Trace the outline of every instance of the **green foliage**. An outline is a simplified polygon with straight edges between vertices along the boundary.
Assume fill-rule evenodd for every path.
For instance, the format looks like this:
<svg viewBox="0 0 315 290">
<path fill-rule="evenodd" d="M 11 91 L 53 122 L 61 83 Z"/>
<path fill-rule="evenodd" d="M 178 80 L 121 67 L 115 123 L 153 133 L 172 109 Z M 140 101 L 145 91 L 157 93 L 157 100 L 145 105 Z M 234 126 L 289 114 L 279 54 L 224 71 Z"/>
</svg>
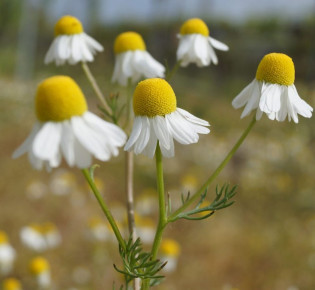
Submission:
<svg viewBox="0 0 315 290">
<path fill-rule="evenodd" d="M 205 199 L 207 194 L 207 190 L 202 194 L 200 199 L 198 203 L 194 209 L 186 212 L 181 213 L 169 221 L 173 222 L 179 219 L 196 220 L 200 220 L 205 219 L 211 216 L 217 211 L 231 206 L 235 202 L 230 200 L 236 194 L 236 190 L 237 186 L 235 185 L 230 190 L 229 184 L 224 184 L 220 190 L 218 184 L 216 187 L 216 196 L 210 205 L 202 207 L 201 206 Z M 182 203 L 185 204 L 190 198 L 190 193 L 188 193 L 186 197 L 182 194 Z"/>
<path fill-rule="evenodd" d="M 144 252 L 141 246 L 140 237 L 133 243 L 131 237 L 126 245 L 126 249 L 123 249 L 120 245 L 119 250 L 124 266 L 123 270 L 119 269 L 114 263 L 114 267 L 117 271 L 125 276 L 126 284 L 127 286 L 134 278 L 139 278 L 143 280 L 150 279 L 150 285 L 158 285 L 161 279 L 165 277 L 157 274 L 166 264 L 168 262 L 162 262 L 158 259 L 152 261 L 152 254 Z"/>
</svg>

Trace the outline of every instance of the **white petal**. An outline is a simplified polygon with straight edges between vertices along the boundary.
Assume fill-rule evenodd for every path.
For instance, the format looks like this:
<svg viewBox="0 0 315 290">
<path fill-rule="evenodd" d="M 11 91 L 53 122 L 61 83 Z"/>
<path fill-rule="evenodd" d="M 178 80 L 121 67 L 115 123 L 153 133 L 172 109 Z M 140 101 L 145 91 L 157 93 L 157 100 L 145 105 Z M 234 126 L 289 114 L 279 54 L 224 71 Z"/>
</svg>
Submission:
<svg viewBox="0 0 315 290">
<path fill-rule="evenodd" d="M 171 137 L 168 131 L 168 129 L 165 118 L 161 116 L 157 116 L 153 118 L 150 118 L 151 125 L 153 126 L 155 135 L 156 135 L 159 142 L 164 148 L 169 149 L 170 147 L 170 143 Z"/>
<path fill-rule="evenodd" d="M 38 122 L 37 121 L 34 125 L 30 134 L 20 147 L 15 150 L 12 156 L 14 159 L 19 157 L 30 150 L 32 146 L 33 141 L 36 135 L 40 129 L 42 125 L 42 124 Z"/>
<path fill-rule="evenodd" d="M 71 125 L 69 121 L 64 121 L 62 124 L 62 130 L 61 145 L 61 149 L 66 161 L 70 167 L 71 167 L 75 165 L 75 158 L 74 145 L 75 139 Z"/>
<path fill-rule="evenodd" d="M 82 117 L 75 116 L 71 118 L 71 123 L 73 130 L 75 136 L 82 146 L 95 156 L 98 159 L 102 161 L 107 161 L 110 157 L 110 152 L 106 144 L 106 136 L 105 136 L 92 130 L 91 129 Z"/>
<path fill-rule="evenodd" d="M 82 34 L 84 38 L 85 42 L 86 42 L 90 49 L 97 51 L 101 51 L 100 52 L 104 50 L 103 46 L 97 41 L 93 38 L 91 37 L 87 34 L 83 32 Z"/>
<path fill-rule="evenodd" d="M 180 36 L 179 45 L 178 44 L 177 55 L 177 60 L 182 60 L 186 54 L 187 54 L 190 47 L 191 46 L 190 41 L 190 37 L 188 36 Z"/>
<path fill-rule="evenodd" d="M 247 116 L 250 112 L 258 107 L 260 98 L 261 91 L 260 84 L 258 81 L 254 81 L 254 83 L 252 87 L 252 92 L 250 93 L 251 95 L 241 115 L 241 118 L 243 118 Z"/>
<path fill-rule="evenodd" d="M 265 83 L 263 86 L 262 91 L 261 100 L 260 98 L 259 106 L 262 111 L 266 113 L 277 112 L 280 110 L 280 105 L 281 87 L 280 85 L 276 84 Z"/>
<path fill-rule="evenodd" d="M 294 104 L 293 104 L 296 109 L 298 114 L 302 115 L 304 117 L 309 118 L 312 116 L 313 108 L 302 99 L 299 96 L 294 84 L 290 86 L 289 85 L 288 91 L 289 89 L 289 94 L 291 94 L 293 96 L 290 98 L 294 99 Z"/>
<path fill-rule="evenodd" d="M 139 137 L 134 146 L 134 150 L 135 154 L 139 154 L 142 153 L 142 152 L 148 143 L 150 136 L 150 122 L 148 118 L 149 117 L 144 116 L 142 118 L 141 116 L 142 128 Z"/>
<path fill-rule="evenodd" d="M 146 146 L 142 152 L 142 154 L 143 154 L 149 157 L 149 158 L 153 158 L 153 156 L 154 156 L 157 144 L 157 138 L 154 130 L 153 123 L 154 118 L 150 118 L 149 120 L 151 124 L 150 125 L 150 137 L 148 142 Z"/>
<path fill-rule="evenodd" d="M 174 157 L 174 143 L 173 139 L 170 139 L 170 144 L 169 148 L 165 148 L 165 147 L 161 145 L 160 147 L 162 154 L 164 157 L 169 158 Z"/>
<path fill-rule="evenodd" d="M 82 116 L 87 123 L 90 127 L 98 130 L 103 134 L 105 135 L 107 139 L 107 143 L 120 147 L 124 145 L 127 137 L 125 133 L 121 128 L 114 124 L 108 122 L 102 119 L 96 115 L 90 112 L 86 112 Z"/>
<path fill-rule="evenodd" d="M 229 49 L 229 47 L 225 44 L 211 37 L 209 37 L 210 44 L 215 48 L 222 51 L 228 51 Z"/>
<path fill-rule="evenodd" d="M 209 122 L 205 120 L 199 118 L 193 115 L 187 111 L 183 109 L 179 108 L 175 109 L 188 120 L 191 122 L 204 126 L 210 126 Z"/>
<path fill-rule="evenodd" d="M 244 88 L 233 100 L 232 102 L 232 106 L 236 109 L 243 107 L 249 100 L 253 92 L 254 84 L 254 83 L 256 80 L 254 79 L 251 83 Z"/>
<path fill-rule="evenodd" d="M 81 48 L 80 42 L 80 38 L 76 35 L 72 35 L 71 38 L 71 58 L 69 59 L 69 63 L 72 64 L 74 64 L 82 60 L 82 52 L 80 48 Z"/>
<path fill-rule="evenodd" d="M 33 152 L 35 157 L 39 158 L 45 161 L 54 161 L 59 152 L 59 148 L 61 139 L 62 125 L 60 122 L 46 122 L 39 131 L 34 140 L 32 147 Z"/>
<path fill-rule="evenodd" d="M 140 135 L 142 128 L 142 122 L 141 117 L 135 117 L 133 126 L 132 131 L 128 140 L 124 148 L 125 151 L 130 151 L 131 148 L 135 143 L 138 139 Z"/>
<path fill-rule="evenodd" d="M 89 151 L 82 146 L 79 142 L 79 141 L 75 139 L 74 142 L 74 147 L 75 161 L 75 165 L 81 169 L 90 167 L 92 163 L 92 157 Z"/>
<path fill-rule="evenodd" d="M 176 111 L 172 113 L 165 116 L 167 123 L 171 133 L 176 140 L 177 141 L 182 144 L 188 144 L 195 143 L 197 142 L 199 138 L 198 134 L 194 132 L 194 131 L 191 127 L 190 123 Z"/>
<path fill-rule="evenodd" d="M 209 48 L 210 48 L 207 38 L 202 35 L 196 35 L 194 43 L 194 48 L 195 54 L 197 57 L 197 65 L 200 67 L 204 66 L 208 66 L 210 63 L 210 58 L 211 54 Z"/>
<path fill-rule="evenodd" d="M 216 54 L 214 50 L 210 44 L 209 47 L 209 52 L 211 61 L 216 65 L 218 64 L 218 59 Z"/>
<path fill-rule="evenodd" d="M 156 77 L 163 78 L 165 77 L 165 68 L 162 64 L 157 61 L 146 51 L 144 51 L 143 54 L 143 61 L 141 65 L 140 66 L 143 71 L 141 73 L 147 78 L 152 78 Z"/>
</svg>

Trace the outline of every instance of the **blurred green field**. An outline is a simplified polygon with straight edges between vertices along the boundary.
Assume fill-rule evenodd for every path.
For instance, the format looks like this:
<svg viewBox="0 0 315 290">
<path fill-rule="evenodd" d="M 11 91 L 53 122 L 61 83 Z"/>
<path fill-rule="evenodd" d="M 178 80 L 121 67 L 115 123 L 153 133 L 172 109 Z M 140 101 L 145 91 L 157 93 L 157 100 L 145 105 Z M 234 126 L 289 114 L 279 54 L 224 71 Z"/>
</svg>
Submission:
<svg viewBox="0 0 315 290">
<path fill-rule="evenodd" d="M 300 124 L 270 121 L 265 116 L 257 124 L 233 159 L 220 175 L 216 183 L 222 185 L 226 182 L 239 185 L 234 206 L 215 214 L 209 219 L 200 222 L 180 221 L 170 225 L 164 236 L 177 240 L 182 247 L 178 267 L 175 273 L 166 274 L 166 280 L 155 289 L 177 290 L 214 289 L 230 290 L 234 289 L 251 290 L 310 290 L 315 289 L 315 178 L 315 127 L 313 119 L 300 118 Z M 90 110 L 98 114 L 96 99 L 79 65 L 55 67 L 55 65 L 43 66 L 43 58 L 52 38 L 52 29 L 43 24 L 40 28 L 33 76 L 27 80 L 15 79 L 16 57 L 16 27 L 11 23 L 0 33 L 0 98 L 1 102 L 0 127 L 1 136 L 0 165 L 0 230 L 6 231 L 17 253 L 17 258 L 12 276 L 21 279 L 24 289 L 35 289 L 34 282 L 28 271 L 29 260 L 37 254 L 22 245 L 19 235 L 20 229 L 25 225 L 50 221 L 56 224 L 62 235 L 62 242 L 60 246 L 43 254 L 50 262 L 54 289 L 111 289 L 114 280 L 118 286 L 122 278 L 114 270 L 112 264 L 120 265 L 116 245 L 110 242 L 100 243 L 87 238 L 88 220 L 95 216 L 103 217 L 101 210 L 89 191 L 81 173 L 78 169 L 69 169 L 64 163 L 62 168 L 70 170 L 73 175 L 68 194 L 61 196 L 52 194 L 51 183 L 58 170 L 49 173 L 32 170 L 25 155 L 17 160 L 11 160 L 12 151 L 21 144 L 30 131 L 35 120 L 33 100 L 37 84 L 45 78 L 55 74 L 71 75 L 80 85 L 88 100 Z M 195 188 L 202 184 L 225 156 L 250 121 L 250 117 L 240 120 L 241 110 L 234 110 L 230 102 L 254 77 L 258 63 L 264 54 L 275 51 L 286 53 L 292 57 L 296 66 L 296 87 L 301 97 L 315 107 L 315 49 L 312 37 L 315 31 L 315 19 L 309 19 L 302 23 L 280 23 L 275 20 L 260 22 L 253 21 L 243 25 L 233 25 L 226 23 L 208 23 L 213 36 L 228 44 L 231 48 L 228 53 L 218 52 L 219 65 L 201 69 L 192 65 L 185 69 L 180 69 L 171 83 L 177 96 L 178 106 L 211 123 L 211 134 L 201 137 L 199 143 L 188 146 L 175 145 L 176 158 L 164 160 L 166 191 L 170 193 L 174 206 L 179 202 L 181 192 L 190 187 Z M 97 27 L 88 33 L 104 44 L 105 52 L 98 55 L 90 67 L 105 93 L 120 92 L 120 98 L 124 98 L 127 91 L 109 83 L 113 67 L 112 44 L 115 36 L 120 32 L 131 29 L 139 31 L 146 41 L 148 50 L 160 61 L 167 60 L 171 67 L 175 60 L 179 23 L 143 27 L 118 27 L 111 29 Z M 122 150 L 120 156 L 107 163 L 96 162 L 101 165 L 96 171 L 96 176 L 103 181 L 103 196 L 109 204 L 125 203 L 124 186 L 124 154 Z M 135 192 L 137 200 L 143 192 L 155 189 L 155 165 L 153 160 L 140 156 L 135 159 Z M 215 184 L 209 190 L 208 199 L 214 198 Z M 153 210 L 152 217 L 157 222 L 157 215 Z M 41 197 L 34 198 L 37 189 Z"/>
</svg>

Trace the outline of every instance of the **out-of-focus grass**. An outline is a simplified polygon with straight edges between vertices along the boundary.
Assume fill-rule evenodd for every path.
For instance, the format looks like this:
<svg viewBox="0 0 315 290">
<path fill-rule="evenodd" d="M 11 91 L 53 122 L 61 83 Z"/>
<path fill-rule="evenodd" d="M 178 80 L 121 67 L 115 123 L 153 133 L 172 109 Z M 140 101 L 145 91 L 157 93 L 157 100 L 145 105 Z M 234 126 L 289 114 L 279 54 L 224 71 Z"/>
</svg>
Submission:
<svg viewBox="0 0 315 290">
<path fill-rule="evenodd" d="M 225 181 L 239 185 L 235 203 L 232 207 L 217 213 L 208 220 L 197 222 L 180 221 L 166 229 L 165 236 L 178 240 L 182 247 L 177 271 L 167 276 L 166 281 L 156 289 L 313 289 L 315 285 L 314 273 L 315 265 L 315 200 L 314 193 L 315 181 L 314 120 L 301 118 L 299 124 L 273 122 L 264 117 L 257 124 L 231 162 L 222 173 L 216 182 L 222 185 Z M 16 266 L 13 275 L 22 279 L 25 289 L 33 289 L 34 285 L 27 270 L 28 261 L 35 254 L 22 245 L 18 235 L 21 227 L 33 222 L 53 221 L 61 231 L 63 241 L 60 247 L 44 254 L 52 264 L 52 277 L 57 289 L 110 289 L 113 281 L 119 282 L 121 278 L 113 269 L 112 263 L 120 264 L 117 246 L 111 243 L 96 243 L 86 238 L 88 218 L 103 215 L 87 187 L 78 169 L 70 170 L 75 174 L 76 182 L 70 194 L 63 196 L 53 195 L 49 190 L 52 174 L 32 170 L 25 155 L 17 160 L 11 160 L 12 151 L 27 137 L 34 121 L 33 102 L 37 83 L 46 77 L 56 73 L 74 76 L 87 96 L 91 111 L 98 112 L 93 93 L 78 66 L 55 67 L 42 65 L 42 59 L 38 59 L 37 70 L 34 79 L 27 82 L 13 81 L 11 77 L 2 76 L 0 82 L 2 111 L 0 117 L 1 142 L 0 159 L 0 229 L 7 231 L 18 254 Z M 179 106 L 210 122 L 212 132 L 207 136 L 202 136 L 198 144 L 187 146 L 176 145 L 176 157 L 164 161 L 166 190 L 170 193 L 174 206 L 178 203 L 183 186 L 180 181 L 185 176 L 192 176 L 200 186 L 225 156 L 251 119 L 239 120 L 241 110 L 235 111 L 230 104 L 233 98 L 254 76 L 256 67 L 264 50 L 252 51 L 258 44 L 254 41 L 265 37 L 266 29 L 261 37 L 257 36 L 258 30 L 251 28 L 249 35 L 256 37 L 253 41 L 239 39 L 237 44 L 226 40 L 231 47 L 230 53 L 219 53 L 219 67 L 181 69 L 172 81 Z M 104 197 L 109 203 L 118 202 L 124 203 L 124 155 L 122 150 L 120 156 L 107 163 L 101 163 L 95 174 L 104 181 Z M 140 155 L 136 160 L 135 189 L 137 198 L 144 190 L 155 187 L 155 170 L 153 161 Z M 107 92 L 120 89 L 109 84 L 112 65 L 112 56 L 109 44 L 104 54 L 98 56 L 98 62 L 91 65 L 101 86 Z M 301 58 L 296 59 L 298 76 L 296 85 L 301 97 L 315 107 L 315 84 L 308 81 Z M 28 194 L 30 182 L 43 182 L 49 189 L 40 199 L 30 199 Z M 170 57 L 174 56 L 176 41 L 174 37 Z M 215 184 L 209 188 L 209 199 L 213 197 Z M 288 44 L 290 48 L 298 46 L 294 40 Z M 280 44 L 284 33 L 279 33 L 279 41 L 274 45 Z M 151 36 L 151 40 L 156 43 L 161 38 Z M 148 36 L 148 47 L 153 48 Z M 39 53 L 44 56 L 44 49 Z M 121 90 L 122 99 L 125 92 Z"/>
</svg>

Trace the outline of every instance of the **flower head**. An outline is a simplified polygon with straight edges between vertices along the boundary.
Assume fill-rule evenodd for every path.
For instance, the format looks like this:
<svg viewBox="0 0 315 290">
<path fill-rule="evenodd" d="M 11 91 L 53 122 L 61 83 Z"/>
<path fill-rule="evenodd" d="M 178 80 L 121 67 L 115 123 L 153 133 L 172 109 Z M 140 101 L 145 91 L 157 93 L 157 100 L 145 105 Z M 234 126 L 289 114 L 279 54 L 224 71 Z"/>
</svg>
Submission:
<svg viewBox="0 0 315 290">
<path fill-rule="evenodd" d="M 135 115 L 135 119 L 132 131 L 130 137 L 125 146 L 125 151 L 133 151 L 137 154 L 144 154 L 152 158 L 155 152 L 156 146 L 158 140 L 163 156 L 170 157 L 174 156 L 174 145 L 173 138 L 182 144 L 189 144 L 198 142 L 199 138 L 199 134 L 207 134 L 211 131 L 204 126 L 209 126 L 209 123 L 196 117 L 184 110 L 176 107 L 176 97 L 174 92 L 170 85 L 163 79 L 154 78 L 142 81 L 138 84 L 135 90 L 133 100 L 133 106 Z"/>
<path fill-rule="evenodd" d="M 213 47 L 219 50 L 226 51 L 229 49 L 227 45 L 209 36 L 209 30 L 205 22 L 198 18 L 193 18 L 188 20 L 182 25 L 180 29 L 179 40 L 179 44 L 177 52 L 177 60 L 180 61 L 181 66 L 186 67 L 190 63 L 195 63 L 198 67 L 208 66 L 212 62 L 217 65 L 218 60 L 213 48 Z"/>
<path fill-rule="evenodd" d="M 177 266 L 177 262 L 181 249 L 181 248 L 178 242 L 172 239 L 164 239 L 161 244 L 161 249 L 160 247 L 161 254 L 163 259 L 167 260 L 167 263 L 163 269 L 163 270 L 167 272 L 171 272 L 175 270 Z"/>
<path fill-rule="evenodd" d="M 50 271 L 50 265 L 48 261 L 48 260 L 41 256 L 37 256 L 30 261 L 29 268 L 30 272 L 36 277 L 38 285 L 41 287 L 45 288 L 50 286 L 51 282 Z"/>
<path fill-rule="evenodd" d="M 245 106 L 245 108 L 241 116 L 241 118 L 245 117 L 253 110 L 257 109 L 256 116 L 256 120 L 260 119 L 263 113 L 266 113 L 271 120 L 284 121 L 287 116 L 290 122 L 292 118 L 295 123 L 298 123 L 298 114 L 308 118 L 312 116 L 313 108 L 300 98 L 294 85 L 295 73 L 294 63 L 290 57 L 281 53 L 271 53 L 264 56 L 258 66 L 255 79 L 233 100 L 232 104 L 234 108 L 239 108 Z"/>
<path fill-rule="evenodd" d="M 4 280 L 2 284 L 2 289 L 5 290 L 22 290 L 22 287 L 20 281 L 14 278 L 8 278 Z"/>
<path fill-rule="evenodd" d="M 16 253 L 13 247 L 10 245 L 8 236 L 7 235 L 4 231 L 0 231 L 0 274 L 6 275 L 12 270 L 14 261 L 16 256 Z"/>
<path fill-rule="evenodd" d="M 130 31 L 119 34 L 115 40 L 114 45 L 115 61 L 115 65 L 114 72 L 112 78 L 112 82 L 118 82 L 121 86 L 126 86 L 129 78 L 133 82 L 139 81 L 143 77 L 147 78 L 158 77 L 164 77 L 165 71 L 165 67 L 154 59 L 146 50 L 146 46 L 144 41 L 141 35 L 135 32 Z"/>
<path fill-rule="evenodd" d="M 56 24 L 54 29 L 55 37 L 45 57 L 45 64 L 55 61 L 57 65 L 63 65 L 66 61 L 70 64 L 75 64 L 80 61 L 85 62 L 90 62 L 94 60 L 94 55 L 99 51 L 103 51 L 102 45 L 95 40 L 84 32 L 83 27 L 80 21 L 76 18 L 70 15 L 66 15 L 59 19 Z"/>
<path fill-rule="evenodd" d="M 14 152 L 13 157 L 15 158 L 27 152 L 31 163 L 35 169 L 41 169 L 45 164 L 48 169 L 60 166 L 62 155 L 64 157 L 69 166 L 76 166 L 80 168 L 85 168 L 90 166 L 92 161 L 92 155 L 98 159 L 104 161 L 110 160 L 111 155 L 118 155 L 118 148 L 125 143 L 126 137 L 125 133 L 117 126 L 105 121 L 93 114 L 87 111 L 87 105 L 83 93 L 75 82 L 70 77 L 64 76 L 56 76 L 44 80 L 38 87 L 35 99 L 35 108 L 37 120 L 30 135 L 22 145 Z"/>
</svg>

